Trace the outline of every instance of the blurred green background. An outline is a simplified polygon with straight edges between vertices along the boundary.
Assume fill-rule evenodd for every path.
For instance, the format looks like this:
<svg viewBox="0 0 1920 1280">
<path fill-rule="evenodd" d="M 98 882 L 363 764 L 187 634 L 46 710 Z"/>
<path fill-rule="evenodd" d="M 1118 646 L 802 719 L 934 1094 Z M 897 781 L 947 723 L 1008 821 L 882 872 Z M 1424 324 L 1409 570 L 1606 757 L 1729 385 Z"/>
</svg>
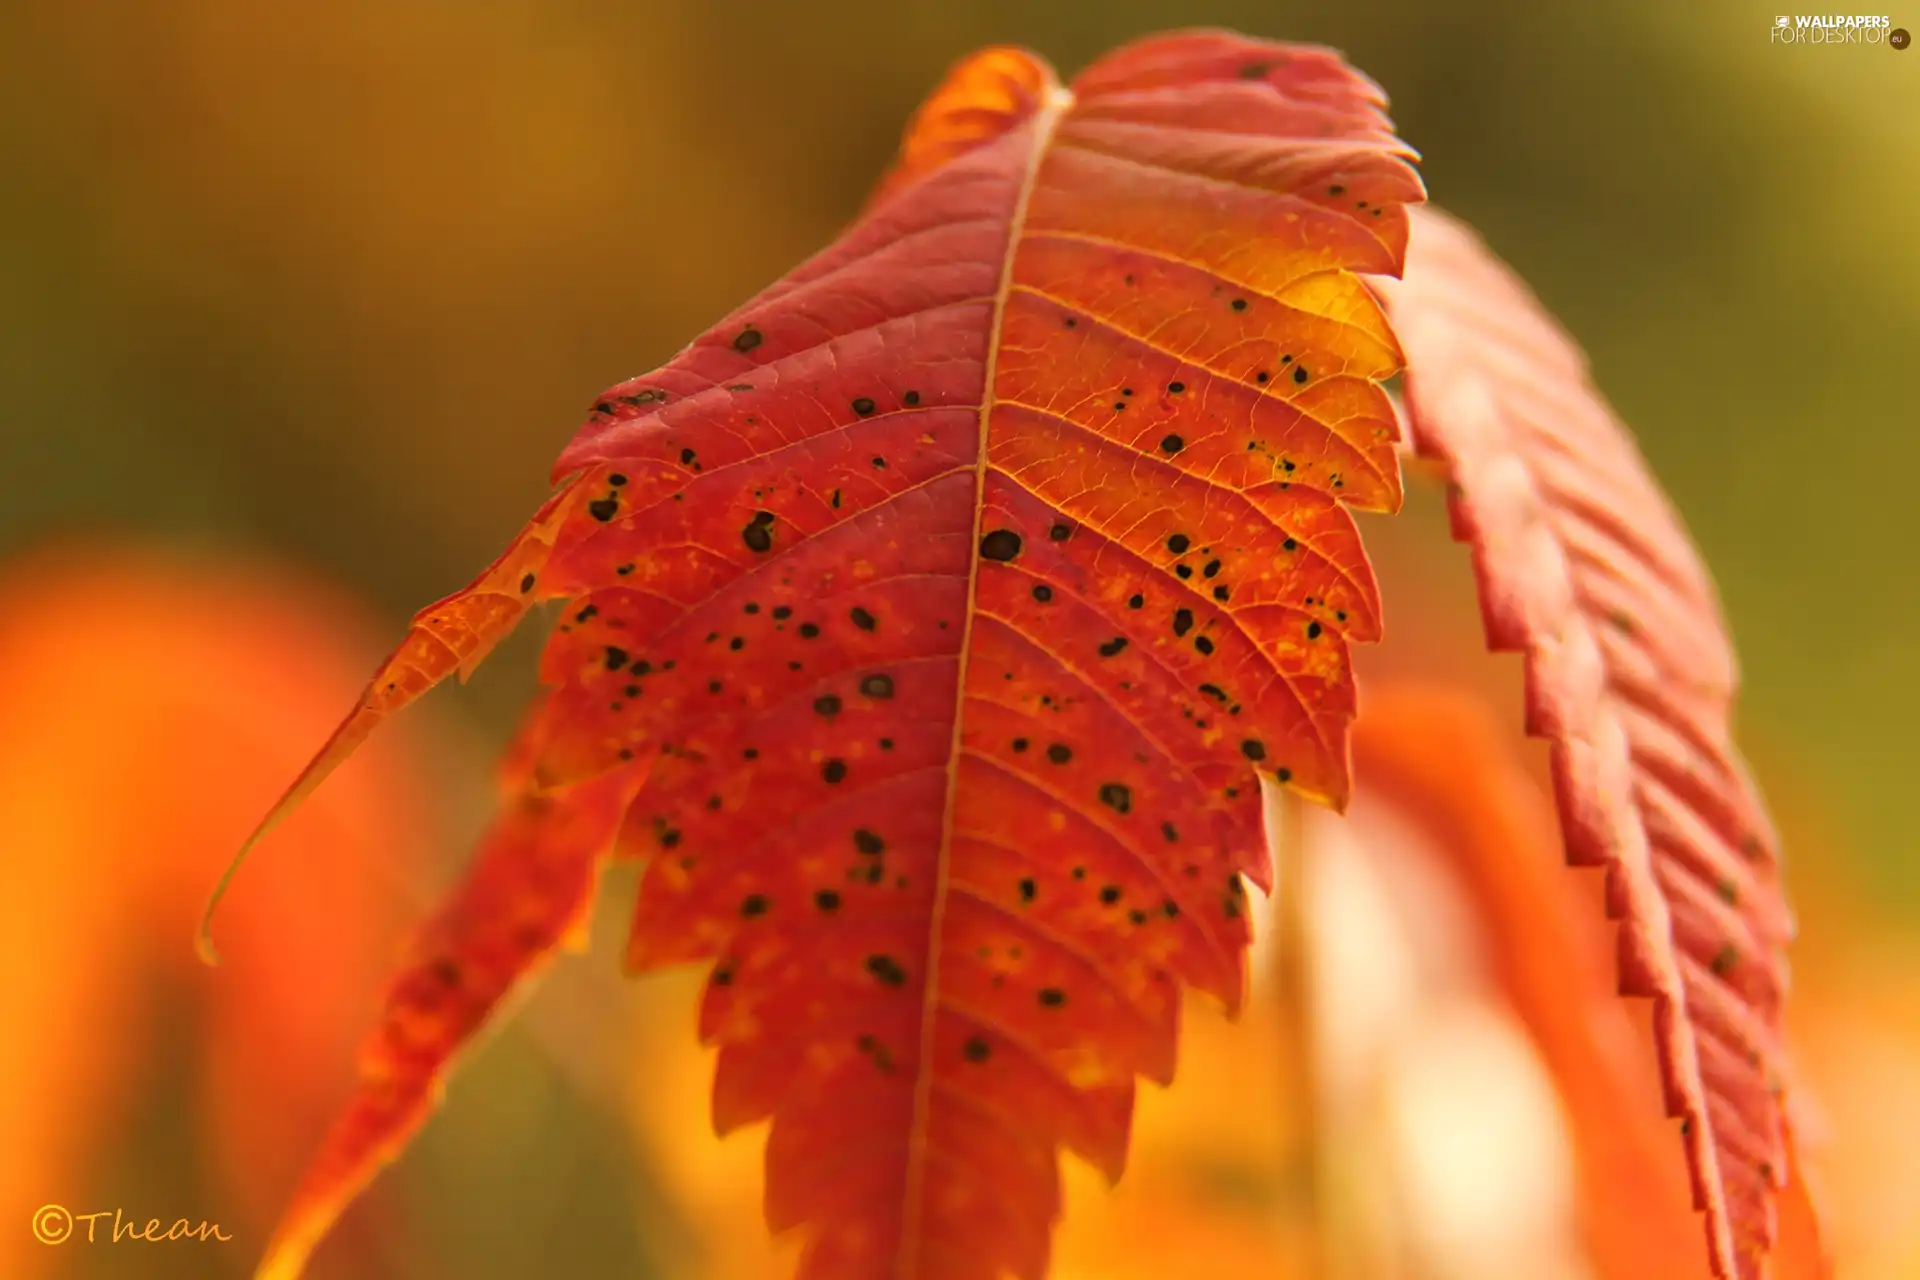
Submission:
<svg viewBox="0 0 1920 1280">
<path fill-rule="evenodd" d="M 1911 497 L 1920 439 L 1911 375 L 1920 335 L 1920 51 L 1771 46 L 1772 11 L 1751 3 L 1207 3 L 840 0 L 788 5 L 701 0 L 343 0 L 307 7 L 234 0 L 16 0 L 0 7 L 0 559 L 81 530 L 263 551 L 306 564 L 375 603 L 390 625 L 463 583 L 498 551 L 545 493 L 548 467 L 602 387 L 657 365 L 714 319 L 827 241 L 857 210 L 917 102 L 953 60 L 984 42 L 1030 44 L 1068 74 L 1116 43 L 1157 29 L 1203 23 L 1334 45 L 1386 86 L 1435 200 L 1474 223 L 1576 334 L 1717 573 L 1748 681 L 1741 719 L 1764 779 L 1821 797 L 1836 826 L 1828 848 L 1909 920 L 1920 908 L 1911 780 L 1919 770 L 1920 504 Z M 598 1241 L 594 1274 L 646 1274 L 644 1257 L 607 1254 L 633 1233 L 628 1188 L 578 1200 L 581 1190 L 636 1176 L 541 1056 L 516 1039 L 476 1066 L 475 1106 L 575 1108 L 574 1122 L 528 1138 L 530 1166 L 567 1167 L 572 1217 L 548 1240 L 498 1221 L 448 1233 L 463 1276 L 522 1275 L 563 1239 Z M 499 738 L 523 702 L 536 635 L 519 636 L 452 712 Z M 431 1130 L 421 1175 L 480 1179 L 456 1131 Z M 1443 536 L 1430 503 L 1399 538 Z"/>
</svg>

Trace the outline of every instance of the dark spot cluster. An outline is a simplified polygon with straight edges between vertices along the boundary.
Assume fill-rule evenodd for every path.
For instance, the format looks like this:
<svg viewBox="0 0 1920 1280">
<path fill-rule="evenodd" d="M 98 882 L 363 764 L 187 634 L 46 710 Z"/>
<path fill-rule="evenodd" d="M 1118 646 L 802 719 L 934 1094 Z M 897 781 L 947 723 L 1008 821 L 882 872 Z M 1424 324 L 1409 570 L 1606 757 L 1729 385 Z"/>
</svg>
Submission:
<svg viewBox="0 0 1920 1280">
<path fill-rule="evenodd" d="M 1239 918 L 1244 912 L 1245 887 L 1238 872 L 1229 872 L 1226 877 L 1225 890 L 1222 900 L 1223 915 L 1227 918 L 1232 919 Z"/>
<path fill-rule="evenodd" d="M 757 512 L 742 530 L 742 539 L 749 549 L 757 553 L 765 553 L 771 550 L 772 546 L 771 528 L 775 518 L 771 512 L 762 510 Z"/>
<path fill-rule="evenodd" d="M 871 1034 L 863 1034 L 856 1039 L 856 1047 L 859 1052 L 873 1061 L 875 1068 L 883 1074 L 891 1075 L 895 1068 L 895 1063 L 890 1049 Z"/>
</svg>

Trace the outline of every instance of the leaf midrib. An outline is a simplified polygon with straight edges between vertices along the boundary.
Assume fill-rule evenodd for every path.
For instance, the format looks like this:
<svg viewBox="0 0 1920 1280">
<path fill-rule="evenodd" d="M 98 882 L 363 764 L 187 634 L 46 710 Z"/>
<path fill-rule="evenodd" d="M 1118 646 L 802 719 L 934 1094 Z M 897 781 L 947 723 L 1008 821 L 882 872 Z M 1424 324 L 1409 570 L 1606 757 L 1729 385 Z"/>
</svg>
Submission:
<svg viewBox="0 0 1920 1280">
<path fill-rule="evenodd" d="M 1033 143 L 1012 211 L 988 334 L 978 419 L 978 442 L 966 601 L 959 643 L 946 790 L 934 876 L 924 980 L 915 1093 L 908 1136 L 897 1276 L 907 1280 L 917 1273 L 924 1191 L 927 1116 L 933 1097 L 932 1051 L 939 1003 L 938 987 L 952 838 L 955 822 L 970 650 L 975 614 L 989 439 L 1001 332 L 1030 201 L 1054 134 L 1074 102 L 1067 87 L 1050 82 L 1045 99 L 1032 118 Z"/>
</svg>

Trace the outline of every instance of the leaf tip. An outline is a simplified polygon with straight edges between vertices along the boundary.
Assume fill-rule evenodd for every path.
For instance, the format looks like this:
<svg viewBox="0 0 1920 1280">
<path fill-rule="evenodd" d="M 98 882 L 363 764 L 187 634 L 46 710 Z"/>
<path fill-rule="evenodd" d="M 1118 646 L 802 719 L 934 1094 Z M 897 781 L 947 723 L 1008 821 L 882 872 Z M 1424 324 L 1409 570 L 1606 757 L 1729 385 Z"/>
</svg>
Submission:
<svg viewBox="0 0 1920 1280">
<path fill-rule="evenodd" d="M 200 962 L 210 968 L 219 967 L 221 958 L 212 936 L 212 926 L 215 914 L 235 877 L 264 829 L 264 827 L 253 834 L 231 858 L 205 903 L 194 941 L 194 949 Z"/>
</svg>

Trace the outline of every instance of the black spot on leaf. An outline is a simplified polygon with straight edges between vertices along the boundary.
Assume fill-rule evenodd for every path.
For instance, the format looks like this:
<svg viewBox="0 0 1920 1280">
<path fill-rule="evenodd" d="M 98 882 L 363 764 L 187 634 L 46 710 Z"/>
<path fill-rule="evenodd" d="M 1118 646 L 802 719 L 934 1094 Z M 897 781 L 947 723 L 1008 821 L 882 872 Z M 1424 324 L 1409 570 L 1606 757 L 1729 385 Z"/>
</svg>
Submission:
<svg viewBox="0 0 1920 1280">
<path fill-rule="evenodd" d="M 1017 532 L 1007 529 L 996 529 L 983 536 L 980 545 L 980 555 L 986 559 L 1001 562 L 1012 561 L 1019 553 L 1022 546 L 1022 539 Z"/>
</svg>

